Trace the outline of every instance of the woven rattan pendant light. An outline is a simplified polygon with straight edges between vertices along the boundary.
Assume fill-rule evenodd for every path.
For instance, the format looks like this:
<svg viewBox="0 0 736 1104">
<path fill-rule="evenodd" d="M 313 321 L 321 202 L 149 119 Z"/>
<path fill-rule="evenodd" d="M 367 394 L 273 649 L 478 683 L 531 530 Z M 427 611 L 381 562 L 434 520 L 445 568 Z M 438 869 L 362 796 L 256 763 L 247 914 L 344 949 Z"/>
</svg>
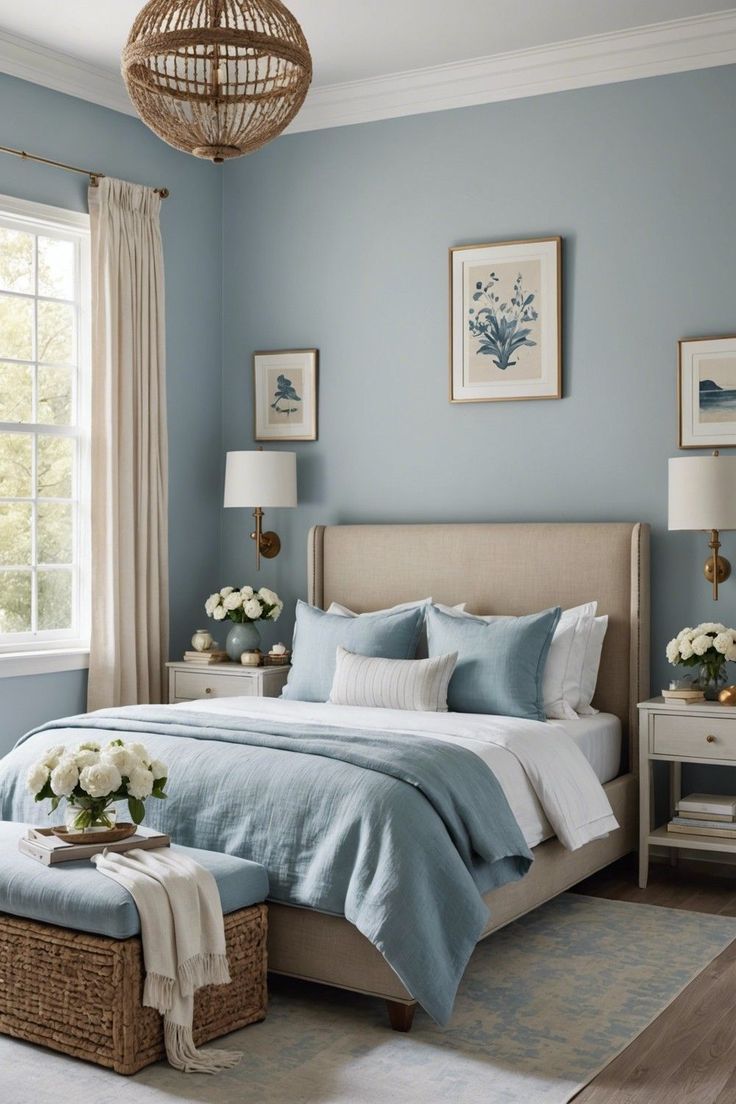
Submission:
<svg viewBox="0 0 736 1104">
<path fill-rule="evenodd" d="M 149 0 L 136 18 L 122 56 L 122 72 L 131 100 L 145 123 L 165 141 L 179 150 L 217 162 L 249 153 L 279 135 L 301 108 L 312 77 L 311 55 L 299 23 L 279 0 Z"/>
</svg>

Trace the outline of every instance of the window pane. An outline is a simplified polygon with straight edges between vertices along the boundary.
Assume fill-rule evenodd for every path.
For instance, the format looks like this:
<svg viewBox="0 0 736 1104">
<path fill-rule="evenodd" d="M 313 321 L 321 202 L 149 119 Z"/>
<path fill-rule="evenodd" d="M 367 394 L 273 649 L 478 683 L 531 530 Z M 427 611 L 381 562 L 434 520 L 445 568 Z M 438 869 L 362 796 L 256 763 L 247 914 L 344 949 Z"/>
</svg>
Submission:
<svg viewBox="0 0 736 1104">
<path fill-rule="evenodd" d="M 74 243 L 52 238 L 38 237 L 38 294 L 59 298 L 71 299 L 74 295 Z"/>
<path fill-rule="evenodd" d="M 12 503 L 10 504 L 0 504 L 0 564 L 16 566 L 25 565 L 30 566 L 32 546 L 31 539 L 31 503 Z"/>
<path fill-rule="evenodd" d="M 0 633 L 31 632 L 31 572 L 0 571 Z"/>
<path fill-rule="evenodd" d="M 33 356 L 33 317 L 34 301 L 30 300 L 0 295 L 0 357 L 21 360 L 31 360 Z"/>
<path fill-rule="evenodd" d="M 71 439 L 39 435 L 38 440 L 37 465 L 37 494 L 42 497 L 70 498 L 72 494 L 72 483 L 74 443 Z"/>
<path fill-rule="evenodd" d="M 32 418 L 32 368 L 27 365 L 19 365 L 0 361 L 0 421 L 11 422 L 30 422 Z"/>
<path fill-rule="evenodd" d="M 32 439 L 29 434 L 1 433 L 0 438 L 0 497 L 30 497 L 32 492 Z"/>
<path fill-rule="evenodd" d="M 38 362 L 71 363 L 74 359 L 74 308 L 63 304 L 38 301 Z"/>
<path fill-rule="evenodd" d="M 72 425 L 72 369 L 43 366 L 38 366 L 38 390 L 37 421 L 42 424 L 53 425 Z"/>
<path fill-rule="evenodd" d="M 37 571 L 38 599 L 37 624 L 38 630 L 57 630 L 70 629 L 72 625 L 72 574 L 70 570 L 61 569 L 52 571 Z"/>
<path fill-rule="evenodd" d="M 71 564 L 73 559 L 73 518 L 71 505 L 52 503 L 39 503 L 37 518 L 37 559 L 39 563 L 47 564 L 58 563 Z"/>
<path fill-rule="evenodd" d="M 0 289 L 29 293 L 33 293 L 33 235 L 0 227 Z"/>
</svg>

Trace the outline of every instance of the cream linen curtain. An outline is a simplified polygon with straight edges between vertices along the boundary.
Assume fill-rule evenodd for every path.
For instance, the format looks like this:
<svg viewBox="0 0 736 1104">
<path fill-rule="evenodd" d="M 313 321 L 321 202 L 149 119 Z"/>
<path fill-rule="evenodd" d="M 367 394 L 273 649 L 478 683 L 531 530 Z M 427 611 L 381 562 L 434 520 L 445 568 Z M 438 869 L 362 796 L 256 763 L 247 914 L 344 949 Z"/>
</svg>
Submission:
<svg viewBox="0 0 736 1104">
<path fill-rule="evenodd" d="M 165 370 L 164 268 L 159 219 L 161 198 L 151 189 L 104 177 L 89 192 L 92 250 L 92 548 L 92 614 L 88 709 L 162 700 L 163 669 L 168 647 L 167 448 Z"/>
</svg>

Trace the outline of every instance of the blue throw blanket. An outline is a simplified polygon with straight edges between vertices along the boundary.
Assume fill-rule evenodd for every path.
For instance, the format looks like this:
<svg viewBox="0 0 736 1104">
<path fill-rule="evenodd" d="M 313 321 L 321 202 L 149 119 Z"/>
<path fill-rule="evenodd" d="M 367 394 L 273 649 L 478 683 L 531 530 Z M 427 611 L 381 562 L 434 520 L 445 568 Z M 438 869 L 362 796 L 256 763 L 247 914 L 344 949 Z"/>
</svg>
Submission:
<svg viewBox="0 0 736 1104">
<path fill-rule="evenodd" d="M 54 743 L 126 736 L 144 741 L 152 754 L 170 765 L 167 801 L 148 800 L 146 824 L 169 832 L 177 843 L 234 854 L 260 862 L 268 869 L 272 900 L 344 916 L 376 946 L 410 992 L 436 1021 L 444 1025 L 450 1017 L 458 983 L 489 915 L 481 893 L 524 876 L 533 858 L 500 786 L 492 772 L 465 748 L 412 735 L 375 731 L 354 733 L 322 725 L 288 723 L 151 706 L 134 706 L 54 721 L 26 735 L 0 763 L 0 815 L 7 820 L 38 820 L 38 808 L 23 786 L 27 767 Z"/>
</svg>

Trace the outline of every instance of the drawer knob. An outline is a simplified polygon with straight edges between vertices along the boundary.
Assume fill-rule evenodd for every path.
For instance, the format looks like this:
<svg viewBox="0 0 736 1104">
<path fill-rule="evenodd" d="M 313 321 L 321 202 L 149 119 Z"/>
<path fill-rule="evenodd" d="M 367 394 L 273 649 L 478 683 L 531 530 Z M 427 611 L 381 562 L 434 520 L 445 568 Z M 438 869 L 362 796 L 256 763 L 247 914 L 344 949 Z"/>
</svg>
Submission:
<svg viewBox="0 0 736 1104">
<path fill-rule="evenodd" d="M 706 736 L 706 742 L 711 743 L 712 743 L 716 742 L 716 738 L 714 735 L 710 734 Z"/>
<path fill-rule="evenodd" d="M 212 689 L 210 687 L 206 687 L 204 692 L 208 695 L 212 693 Z M 713 737 L 708 737 L 709 741 L 713 739 Z"/>
</svg>

